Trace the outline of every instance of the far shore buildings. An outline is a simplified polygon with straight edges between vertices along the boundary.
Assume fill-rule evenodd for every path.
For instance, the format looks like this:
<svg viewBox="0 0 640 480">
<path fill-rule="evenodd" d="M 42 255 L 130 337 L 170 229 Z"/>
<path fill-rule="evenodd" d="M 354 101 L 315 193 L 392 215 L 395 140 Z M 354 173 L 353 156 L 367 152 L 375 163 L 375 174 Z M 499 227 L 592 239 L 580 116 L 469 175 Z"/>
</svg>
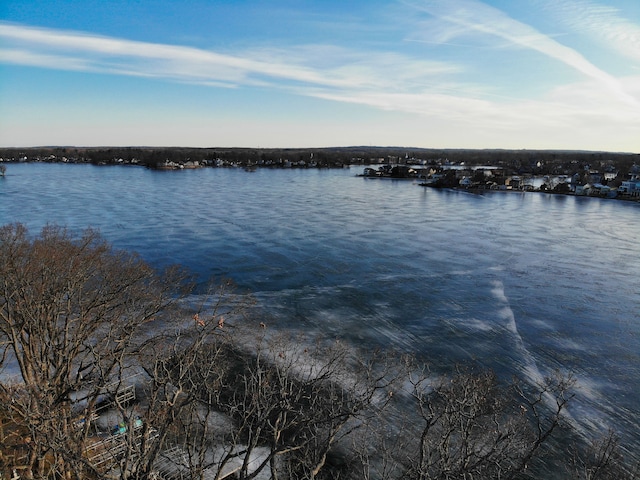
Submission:
<svg viewBox="0 0 640 480">
<path fill-rule="evenodd" d="M 492 166 L 439 165 L 425 166 L 393 165 L 388 163 L 378 168 L 366 167 L 362 177 L 384 177 L 409 179 L 414 178 L 422 180 L 424 186 L 456 187 L 465 189 L 523 191 L 539 191 L 577 195 L 640 200 L 640 165 L 634 164 L 624 180 L 623 174 L 613 170 L 599 171 L 588 167 L 571 175 L 560 174 L 554 175 L 508 174 L 504 168 Z"/>
<path fill-rule="evenodd" d="M 372 178 L 412 179 L 421 181 L 424 186 L 481 190 L 538 191 L 585 196 L 594 196 L 610 198 L 616 197 L 640 200 L 640 165 L 634 164 L 627 175 L 623 174 L 612 166 L 605 167 L 602 171 L 593 169 L 589 165 L 585 165 L 573 174 L 546 174 L 520 173 L 498 166 L 475 166 L 462 164 L 436 164 L 432 165 L 416 164 L 397 164 L 387 161 L 376 168 L 374 162 L 364 169 L 362 176 Z M 381 163 L 386 159 L 379 159 Z"/>
<path fill-rule="evenodd" d="M 618 193 L 628 195 L 634 197 L 640 197 L 640 166 L 634 164 L 629 174 L 629 179 L 622 182 L 618 189 Z"/>
</svg>

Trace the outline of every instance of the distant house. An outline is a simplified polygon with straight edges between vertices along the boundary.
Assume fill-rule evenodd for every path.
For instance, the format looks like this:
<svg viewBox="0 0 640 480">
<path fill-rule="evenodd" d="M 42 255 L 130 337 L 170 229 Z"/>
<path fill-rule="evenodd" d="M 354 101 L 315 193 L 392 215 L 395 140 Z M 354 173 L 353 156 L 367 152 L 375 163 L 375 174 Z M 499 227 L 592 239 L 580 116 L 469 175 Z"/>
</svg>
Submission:
<svg viewBox="0 0 640 480">
<path fill-rule="evenodd" d="M 522 182 L 522 181 L 521 177 L 517 176 L 510 176 L 505 182 L 505 186 L 506 184 L 508 189 L 516 189 L 514 190 L 520 189 Z"/>
<path fill-rule="evenodd" d="M 457 179 L 461 180 L 465 178 L 466 177 L 472 177 L 474 173 L 471 169 L 467 168 L 463 168 L 461 169 L 455 169 L 455 174 Z"/>
<path fill-rule="evenodd" d="M 608 186 L 600 183 L 596 183 L 592 185 L 592 193 L 598 195 L 604 196 L 609 194 L 611 190 L 612 189 Z"/>
<path fill-rule="evenodd" d="M 583 185 L 582 175 L 579 173 L 574 173 L 569 179 L 569 185 L 571 190 L 575 192 L 577 192 L 578 187 L 582 185 Z"/>
<path fill-rule="evenodd" d="M 587 185 L 576 185 L 575 188 L 575 195 L 590 195 L 592 188 L 590 184 L 585 184 Z"/>
<path fill-rule="evenodd" d="M 635 179 L 633 180 L 623 181 L 621 185 L 618 188 L 618 193 L 626 195 L 635 196 L 640 196 L 640 179 Z"/>
<path fill-rule="evenodd" d="M 593 184 L 600 183 L 603 181 L 603 177 L 601 173 L 599 171 L 595 170 L 590 170 L 588 174 L 588 182 Z"/>
<path fill-rule="evenodd" d="M 619 194 L 627 195 L 632 196 L 640 196 L 640 166 L 634 164 L 629 174 L 629 179 L 621 183 L 617 190 Z"/>
<path fill-rule="evenodd" d="M 460 187 L 467 188 L 471 187 L 472 185 L 472 181 L 470 177 L 466 176 L 459 181 L 459 183 Z"/>
</svg>

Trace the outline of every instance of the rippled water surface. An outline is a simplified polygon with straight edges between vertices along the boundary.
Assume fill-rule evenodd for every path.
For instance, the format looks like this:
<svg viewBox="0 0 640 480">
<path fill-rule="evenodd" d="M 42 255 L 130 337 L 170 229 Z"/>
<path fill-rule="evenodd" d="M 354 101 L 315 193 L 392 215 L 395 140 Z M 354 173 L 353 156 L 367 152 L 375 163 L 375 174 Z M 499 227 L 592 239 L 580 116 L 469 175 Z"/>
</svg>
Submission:
<svg viewBox="0 0 640 480">
<path fill-rule="evenodd" d="M 640 204 L 587 198 L 499 192 L 482 195 L 426 189 L 412 182 L 358 178 L 361 168 L 338 170 L 259 170 L 250 174 L 239 169 L 206 169 L 163 172 L 134 167 L 97 167 L 86 165 L 9 164 L 6 178 L 0 178 L 0 223 L 23 222 L 34 233 L 48 221 L 77 229 L 94 226 L 118 247 L 137 251 L 157 267 L 178 262 L 197 272 L 203 281 L 212 276 L 230 276 L 240 287 L 253 292 L 266 313 L 288 328 L 345 339 L 364 347 L 386 346 L 419 354 L 439 368 L 459 362 L 476 362 L 495 369 L 504 376 L 515 374 L 532 382 L 556 370 L 575 372 L 580 388 L 571 413 L 583 429 L 612 426 L 622 431 L 629 449 L 640 452 Z"/>
</svg>

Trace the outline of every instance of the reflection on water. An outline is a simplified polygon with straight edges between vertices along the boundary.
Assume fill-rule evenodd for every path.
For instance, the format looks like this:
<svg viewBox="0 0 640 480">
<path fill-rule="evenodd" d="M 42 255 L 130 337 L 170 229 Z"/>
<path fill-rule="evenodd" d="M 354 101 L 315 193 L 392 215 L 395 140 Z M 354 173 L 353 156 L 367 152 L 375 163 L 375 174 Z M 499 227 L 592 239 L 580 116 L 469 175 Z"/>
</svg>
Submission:
<svg viewBox="0 0 640 480">
<path fill-rule="evenodd" d="M 96 167 L 85 165 L 10 165 L 0 187 L 0 223 L 22 221 L 34 231 L 50 221 L 76 229 L 94 226 L 118 247 L 137 251 L 157 267 L 179 262 L 199 274 L 203 281 L 212 276 L 228 276 L 258 299 L 262 314 L 281 326 L 314 335 L 336 337 L 364 347 L 389 347 L 418 354 L 440 369 L 469 360 L 493 368 L 506 378 L 512 374 L 533 381 L 556 370 L 575 372 L 581 389 L 571 413 L 584 429 L 611 426 L 623 429 L 628 446 L 640 452 L 640 335 L 638 273 L 640 269 L 640 205 L 625 202 L 532 193 L 495 192 L 482 195 L 425 189 L 409 182 L 368 180 L 354 176 L 361 170 L 262 170 L 249 174 L 239 169 L 210 169 L 160 172 L 134 167 Z"/>
</svg>

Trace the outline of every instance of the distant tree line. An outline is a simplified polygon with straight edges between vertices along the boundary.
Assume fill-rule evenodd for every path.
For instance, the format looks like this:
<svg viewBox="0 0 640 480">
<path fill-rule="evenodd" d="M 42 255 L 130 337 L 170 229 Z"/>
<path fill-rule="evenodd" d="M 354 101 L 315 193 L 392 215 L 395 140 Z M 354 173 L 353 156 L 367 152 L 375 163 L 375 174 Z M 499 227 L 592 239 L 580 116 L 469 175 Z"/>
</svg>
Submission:
<svg viewBox="0 0 640 480">
<path fill-rule="evenodd" d="M 574 433 L 566 409 L 573 397 L 574 383 L 570 376 L 553 376 L 536 385 L 502 383 L 490 372 L 461 368 L 448 375 L 437 375 L 415 359 L 381 353 L 360 355 L 339 341 L 322 339 L 313 342 L 270 329 L 267 321 L 250 315 L 251 297 L 237 294 L 229 282 L 217 283 L 197 306 L 183 302 L 191 289 L 188 274 L 175 267 L 158 274 L 136 255 L 115 250 L 91 229 L 76 237 L 61 227 L 47 226 L 35 238 L 20 224 L 0 227 L 0 388 L 0 473 L 4 479 L 235 479 L 270 478 L 274 480 L 313 479 L 522 479 L 550 477 L 585 479 L 638 479 L 638 467 L 627 463 L 612 431 L 590 440 Z"/>
<path fill-rule="evenodd" d="M 455 149 L 426 149 L 395 147 L 342 147 L 309 149 L 299 148 L 283 148 L 263 149 L 257 148 L 105 147 L 86 148 L 76 147 L 42 147 L 38 148 L 0 148 L 0 158 L 7 162 L 27 161 L 85 163 L 99 165 L 136 164 L 156 169 L 170 163 L 183 165 L 188 162 L 197 162 L 201 166 L 241 166 L 323 168 L 334 168 L 352 164 L 368 165 L 374 163 L 407 164 L 417 163 L 432 164 L 450 163 L 472 165 L 490 165 L 501 166 L 516 174 L 570 174 L 590 168 L 605 169 L 627 173 L 634 163 L 640 164 L 640 154 L 603 152 L 547 150 Z"/>
</svg>

